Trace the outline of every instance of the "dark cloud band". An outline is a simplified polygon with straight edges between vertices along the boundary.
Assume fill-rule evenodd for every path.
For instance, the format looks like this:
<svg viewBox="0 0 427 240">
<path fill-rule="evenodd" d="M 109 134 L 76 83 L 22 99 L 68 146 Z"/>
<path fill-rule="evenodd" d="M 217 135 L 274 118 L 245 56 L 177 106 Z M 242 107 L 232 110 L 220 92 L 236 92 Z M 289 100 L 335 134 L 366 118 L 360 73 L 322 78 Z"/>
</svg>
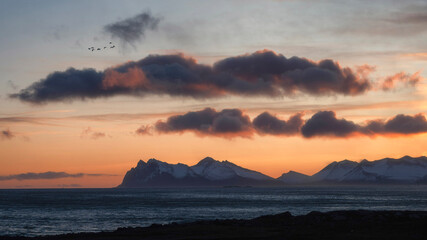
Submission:
<svg viewBox="0 0 427 240">
<path fill-rule="evenodd" d="M 368 79 L 369 72 L 374 69 L 366 65 L 355 69 L 347 67 L 341 67 L 338 63 L 331 60 L 323 60 L 315 62 L 305 58 L 293 57 L 289 58 L 271 51 L 265 50 L 246 55 L 226 58 L 217 62 L 211 66 L 200 64 L 193 58 L 179 54 L 175 55 L 150 55 L 136 62 L 129 62 L 117 67 L 109 68 L 103 71 L 97 71 L 93 69 L 85 69 L 79 70 L 72 68 L 62 72 L 55 72 L 50 74 L 45 78 L 10 96 L 26 102 L 41 103 L 90 99 L 110 97 L 120 95 L 128 95 L 144 97 L 149 94 L 190 97 L 195 98 L 207 98 L 220 97 L 226 95 L 274 97 L 292 95 L 296 93 L 303 93 L 320 96 L 325 95 L 357 95 L 373 89 L 372 80 Z M 411 85 L 413 79 L 406 77 Z"/>
<path fill-rule="evenodd" d="M 426 118 L 423 114 L 409 115 L 399 114 L 387 120 L 369 120 L 362 124 L 358 124 L 342 118 L 340 119 L 336 117 L 336 113 L 332 111 L 319 111 L 310 118 L 304 121 L 302 113 L 298 113 L 292 116 L 287 120 L 283 120 L 267 112 L 262 113 L 256 117 L 251 122 L 248 116 L 238 109 L 225 109 L 221 111 L 217 111 L 211 108 L 207 108 L 200 111 L 190 112 L 180 115 L 175 115 L 168 118 L 164 121 L 160 120 L 152 126 L 145 125 L 136 130 L 136 134 L 142 135 L 156 133 L 174 133 L 193 132 L 199 135 L 208 136 L 206 135 L 225 137 L 248 137 L 256 133 L 260 135 L 276 135 L 287 136 L 300 135 L 305 138 L 323 137 L 336 138 L 345 138 L 355 136 L 368 136 L 409 135 L 427 132 L 427 122 Z"/>
</svg>

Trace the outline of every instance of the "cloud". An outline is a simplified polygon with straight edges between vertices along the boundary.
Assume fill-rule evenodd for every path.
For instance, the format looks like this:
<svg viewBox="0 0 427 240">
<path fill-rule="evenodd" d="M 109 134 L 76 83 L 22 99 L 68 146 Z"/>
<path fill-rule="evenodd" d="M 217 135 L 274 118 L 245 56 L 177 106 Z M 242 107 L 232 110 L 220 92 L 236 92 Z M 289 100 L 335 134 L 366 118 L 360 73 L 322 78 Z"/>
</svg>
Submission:
<svg viewBox="0 0 427 240">
<path fill-rule="evenodd" d="M 421 82 L 424 79 L 420 76 L 420 72 L 417 72 L 411 75 L 404 72 L 400 72 L 392 76 L 386 77 L 383 82 L 382 81 L 381 88 L 385 91 L 387 91 L 395 88 L 396 83 L 402 83 L 406 86 L 412 86 L 412 87 Z"/>
<path fill-rule="evenodd" d="M 15 134 L 13 133 L 8 129 L 6 130 L 2 130 L 0 133 L 0 139 L 5 139 L 9 140 L 15 137 Z"/>
<path fill-rule="evenodd" d="M 361 130 L 367 134 L 411 134 L 422 133 L 427 132 L 427 122 L 426 118 L 423 114 L 419 114 L 412 116 L 400 114 L 386 121 L 380 120 L 373 120 L 368 122 L 367 126 L 363 127 Z"/>
<path fill-rule="evenodd" d="M 317 96 L 334 95 L 357 95 L 365 93 L 373 88 L 373 80 L 368 78 L 369 73 L 373 71 L 373 67 L 366 65 L 352 69 L 348 67 L 341 67 L 338 63 L 328 59 L 317 62 L 304 58 L 294 57 L 288 58 L 267 49 L 246 55 L 226 58 L 215 63 L 211 66 L 200 64 L 193 58 L 182 54 L 166 55 L 150 55 L 138 61 L 133 61 L 101 71 L 93 69 L 85 69 L 79 70 L 72 68 L 62 72 L 55 72 L 14 94 L 10 94 L 10 98 L 17 98 L 23 101 L 38 104 L 50 102 L 69 102 L 75 100 L 80 100 L 113 97 L 119 95 L 126 95 L 144 97 L 148 95 L 166 95 L 178 97 L 189 97 L 199 99 L 222 97 L 226 95 L 276 97 L 289 96 L 299 93 L 303 93 Z"/>
<path fill-rule="evenodd" d="M 20 91 L 19 93 L 10 95 L 13 98 L 18 98 L 23 101 L 35 103 L 39 103 L 49 101 L 69 101 L 72 99 L 81 99 L 97 97 L 104 97 L 113 95 L 112 90 L 106 90 L 102 88 L 103 74 L 93 69 L 89 69 L 77 70 L 73 68 L 70 68 L 63 72 L 55 72 L 50 74 L 44 79 L 34 83 L 28 87 Z"/>
<path fill-rule="evenodd" d="M 231 90 L 238 91 L 242 93 L 256 93 L 261 92 L 265 94 L 281 95 L 284 93 L 292 93 L 299 91 L 315 95 L 327 95 L 332 94 L 355 95 L 360 94 L 370 89 L 371 85 L 367 78 L 355 71 L 347 67 L 342 68 L 338 63 L 328 59 L 316 62 L 303 58 L 295 57 L 287 58 L 280 54 L 277 54 L 271 51 L 266 50 L 256 52 L 252 54 L 228 58 L 215 63 L 214 68 L 217 72 L 227 73 L 236 78 L 243 81 L 236 82 L 236 86 L 231 86 Z"/>
<path fill-rule="evenodd" d="M 63 178 L 81 178 L 87 176 L 94 177 L 111 176 L 115 176 L 117 175 L 107 174 L 96 174 L 80 173 L 72 174 L 64 172 L 59 172 L 47 171 L 49 172 L 36 173 L 32 172 L 17 174 L 12 175 L 0 176 L 0 181 L 15 180 L 20 180 L 18 181 L 27 180 L 36 180 L 47 179 L 47 180 Z"/>
<path fill-rule="evenodd" d="M 160 18 L 154 16 L 149 12 L 143 12 L 133 17 L 129 18 L 113 23 L 106 25 L 103 29 L 105 33 L 109 34 L 112 38 L 119 39 L 124 46 L 129 45 L 135 47 L 137 43 L 141 41 L 145 36 L 147 30 L 156 30 L 158 25 L 161 20 Z"/>
<path fill-rule="evenodd" d="M 320 111 L 315 114 L 308 120 L 304 124 L 301 129 L 301 133 L 304 137 L 309 138 L 322 136 L 325 137 L 347 137 L 360 135 L 369 136 L 374 136 L 381 135 L 385 136 L 390 135 L 406 135 L 422 133 L 427 133 L 427 121 L 425 116 L 421 113 L 413 116 L 401 114 L 395 116 L 387 120 L 369 120 L 362 124 L 357 124 L 351 121 L 344 119 L 337 119 L 335 112 L 329 111 Z"/>
<path fill-rule="evenodd" d="M 302 113 L 298 113 L 290 117 L 287 121 L 278 119 L 277 117 L 267 112 L 264 112 L 256 117 L 253 121 L 253 127 L 257 130 L 259 134 L 284 135 L 294 135 L 298 134 L 304 122 L 302 118 L 303 114 Z"/>
<path fill-rule="evenodd" d="M 248 116 L 244 114 L 242 110 L 236 109 L 225 109 L 221 111 L 217 111 L 211 108 L 206 108 L 200 111 L 189 112 L 184 114 L 174 115 L 168 118 L 164 121 L 160 120 L 153 125 L 144 125 L 140 128 L 136 130 L 136 133 L 142 135 L 156 132 L 162 134 L 174 133 L 193 132 L 200 136 L 216 136 L 228 138 L 241 137 L 250 137 L 255 133 L 259 135 L 292 136 L 297 135 L 307 138 L 321 137 L 342 138 L 361 136 L 375 137 L 376 136 L 400 136 L 423 133 L 427 133 L 427 121 L 425 115 L 420 113 L 412 116 L 400 114 L 388 119 L 367 120 L 362 123 L 356 123 L 352 121 L 337 117 L 335 111 L 320 111 L 316 113 L 308 119 L 304 121 L 302 113 L 297 113 L 289 117 L 289 120 L 283 120 L 275 116 L 268 112 L 264 112 L 260 114 L 251 121 Z"/>
<path fill-rule="evenodd" d="M 238 109 L 225 109 L 219 112 L 211 108 L 206 108 L 200 111 L 189 112 L 185 114 L 172 116 L 165 121 L 159 121 L 154 125 L 156 130 L 160 133 L 168 133 L 177 132 L 192 131 L 200 135 L 212 135 L 228 137 L 232 137 L 236 136 L 243 137 L 248 137 L 252 135 L 252 126 L 249 117 L 240 110 Z"/>
<path fill-rule="evenodd" d="M 302 135 L 307 138 L 318 136 L 343 137 L 348 136 L 357 132 L 359 128 L 359 126 L 353 122 L 342 119 L 337 119 L 335 112 L 331 111 L 320 111 L 315 114 L 302 126 L 301 131 Z"/>
<path fill-rule="evenodd" d="M 106 134 L 102 132 L 93 131 L 89 126 L 88 128 L 84 129 L 81 134 L 82 139 L 83 138 L 88 137 L 94 140 L 96 140 L 100 138 L 106 137 Z"/>
<path fill-rule="evenodd" d="M 143 125 L 134 132 L 138 135 L 152 135 L 153 127 L 154 126 L 147 125 Z"/>
</svg>

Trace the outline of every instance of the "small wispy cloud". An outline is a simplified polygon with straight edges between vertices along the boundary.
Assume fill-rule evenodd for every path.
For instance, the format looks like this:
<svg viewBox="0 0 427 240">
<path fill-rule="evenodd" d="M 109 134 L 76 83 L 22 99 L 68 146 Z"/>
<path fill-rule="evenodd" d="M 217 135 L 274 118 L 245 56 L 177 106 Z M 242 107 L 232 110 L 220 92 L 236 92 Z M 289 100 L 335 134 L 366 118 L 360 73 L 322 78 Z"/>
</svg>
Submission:
<svg viewBox="0 0 427 240">
<path fill-rule="evenodd" d="M 381 89 L 385 91 L 392 90 L 390 89 L 395 89 L 395 86 L 399 83 L 400 83 L 406 86 L 410 86 L 415 87 L 418 83 L 422 82 L 423 78 L 420 76 L 420 72 L 417 72 L 413 74 L 409 74 L 404 72 L 401 72 L 394 75 L 386 77 L 381 84 Z"/>
<path fill-rule="evenodd" d="M 15 137 L 15 134 L 8 129 L 4 130 L 3 129 L 0 133 L 0 139 L 10 140 L 11 139 Z"/>
<path fill-rule="evenodd" d="M 110 35 L 114 39 L 119 39 L 125 47 L 129 45 L 135 47 L 137 43 L 144 39 L 145 35 L 148 30 L 156 30 L 161 18 L 153 16 L 150 12 L 146 11 L 139 14 L 133 17 L 129 18 L 106 25 L 103 29 L 106 34 Z"/>
<path fill-rule="evenodd" d="M 98 140 L 97 139 L 106 137 L 106 135 L 105 133 L 92 130 L 92 129 L 93 128 L 89 127 L 85 129 L 84 129 L 81 134 L 81 138 L 85 138 L 88 137 L 94 140 Z"/>
<path fill-rule="evenodd" d="M 153 126 L 147 125 L 143 125 L 141 126 L 134 132 L 138 135 L 152 135 L 153 130 Z"/>
</svg>

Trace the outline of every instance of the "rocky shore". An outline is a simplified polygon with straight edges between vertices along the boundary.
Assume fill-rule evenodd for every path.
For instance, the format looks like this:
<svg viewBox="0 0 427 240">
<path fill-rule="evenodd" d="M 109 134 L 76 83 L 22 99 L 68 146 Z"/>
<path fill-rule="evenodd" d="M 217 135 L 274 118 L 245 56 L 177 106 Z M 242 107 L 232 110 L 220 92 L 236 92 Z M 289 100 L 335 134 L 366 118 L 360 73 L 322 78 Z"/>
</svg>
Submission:
<svg viewBox="0 0 427 240">
<path fill-rule="evenodd" d="M 0 236 L 1 240 L 31 240 L 35 239 L 50 240 L 115 240 L 154 239 L 158 240 L 169 239 L 343 239 L 347 240 L 354 239 L 425 239 L 427 235 L 427 211 L 379 211 L 354 210 L 350 211 L 312 212 L 306 215 L 293 216 L 288 212 L 275 215 L 269 215 L 247 220 L 239 220 L 235 219 L 223 220 L 199 221 L 188 223 L 160 225 L 155 224 L 149 227 L 121 228 L 111 232 L 87 233 L 81 233 L 36 237 L 10 237 Z"/>
</svg>

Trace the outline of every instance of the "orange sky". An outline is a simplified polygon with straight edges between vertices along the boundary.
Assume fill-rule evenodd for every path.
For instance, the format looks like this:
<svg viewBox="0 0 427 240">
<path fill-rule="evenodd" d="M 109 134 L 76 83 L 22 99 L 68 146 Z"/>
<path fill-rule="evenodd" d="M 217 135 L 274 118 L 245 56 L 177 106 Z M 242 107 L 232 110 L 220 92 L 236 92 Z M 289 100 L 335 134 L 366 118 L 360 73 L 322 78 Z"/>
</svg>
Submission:
<svg viewBox="0 0 427 240">
<path fill-rule="evenodd" d="M 7 125 L 17 134 L 13 139 L 0 141 L 2 165 L 0 175 L 6 175 L 30 172 L 63 171 L 70 173 L 96 173 L 113 174 L 118 176 L 73 178 L 50 180 L 30 180 L 20 181 L 16 180 L 0 181 L 1 188 L 27 187 L 52 187 L 77 185 L 84 187 L 112 187 L 119 184 L 126 171 L 135 166 L 139 159 L 146 160 L 154 158 L 171 163 L 183 163 L 192 165 L 207 156 L 220 160 L 228 160 L 244 167 L 262 172 L 273 177 L 279 177 L 282 173 L 292 170 L 307 174 L 313 174 L 330 162 L 348 159 L 359 161 L 364 158 L 372 160 L 388 157 L 399 157 L 409 154 L 413 156 L 427 155 L 427 134 L 393 137 L 378 136 L 374 138 L 366 137 L 356 137 L 344 139 L 319 138 L 307 139 L 297 136 L 288 137 L 278 136 L 263 136 L 255 135 L 250 138 L 238 138 L 228 139 L 217 137 L 201 136 L 188 132 L 181 134 L 158 134 L 139 136 L 133 132 L 142 124 L 150 123 L 166 117 L 161 114 L 127 119 L 89 120 L 74 120 L 69 118 L 52 121 L 42 119 L 39 124 L 15 122 Z M 349 110 L 338 112 L 341 116 L 358 122 L 362 119 L 381 117 L 377 112 L 387 112 L 386 108 L 370 110 Z M 106 136 L 95 139 L 83 133 L 89 126 L 92 132 L 103 132 Z M 80 115 L 75 112 L 59 111 L 52 115 Z M 413 112 L 417 112 L 419 106 L 415 104 Z M 286 119 L 290 114 L 278 114 Z"/>
</svg>

